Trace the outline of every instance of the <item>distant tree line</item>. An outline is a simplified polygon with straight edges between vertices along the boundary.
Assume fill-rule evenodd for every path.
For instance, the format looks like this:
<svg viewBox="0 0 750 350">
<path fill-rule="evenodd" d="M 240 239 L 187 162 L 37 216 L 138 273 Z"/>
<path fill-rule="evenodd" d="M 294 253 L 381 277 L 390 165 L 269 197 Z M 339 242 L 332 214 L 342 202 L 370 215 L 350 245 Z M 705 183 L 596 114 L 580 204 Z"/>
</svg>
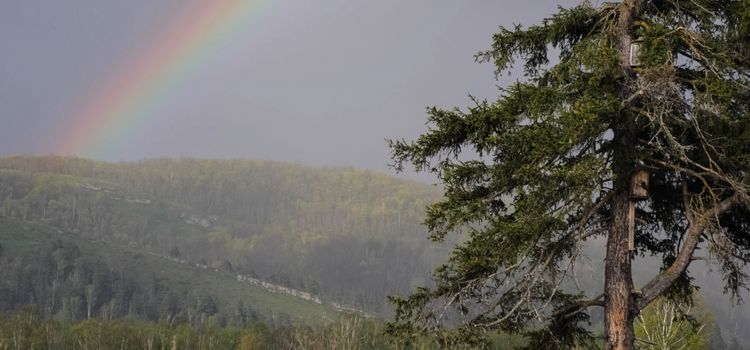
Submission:
<svg viewBox="0 0 750 350">
<path fill-rule="evenodd" d="M 428 339 L 409 345 L 396 343 L 382 335 L 379 323 L 353 317 L 315 328 L 305 327 L 270 327 L 263 323 L 257 322 L 241 327 L 196 326 L 187 324 L 170 324 L 163 322 L 156 323 L 129 319 L 111 320 L 94 319 L 77 322 L 63 322 L 46 319 L 33 308 L 24 308 L 0 320 L 0 349 L 46 349 L 69 350 L 140 350 L 145 349 L 162 350 L 214 350 L 297 349 L 324 350 L 409 349 L 436 349 L 437 343 Z"/>
<path fill-rule="evenodd" d="M 60 321 L 132 319 L 137 319 L 202 326 L 226 327 L 244 327 L 261 319 L 255 309 L 241 301 L 235 304 L 228 305 L 214 295 L 160 277 L 145 269 L 140 270 L 124 268 L 114 269 L 100 256 L 86 255 L 74 244 L 58 240 L 43 244 L 35 244 L 30 247 L 0 254 L 0 314 L 6 314 L 23 305 L 35 305 L 37 313 L 46 318 Z M 291 323 L 291 317 L 276 318 L 278 325 Z"/>
<path fill-rule="evenodd" d="M 407 292 L 412 286 L 425 283 L 431 268 L 446 255 L 446 251 L 424 245 L 425 230 L 421 224 L 425 205 L 439 195 L 435 188 L 362 170 L 315 168 L 280 163 L 239 160 L 158 159 L 131 163 L 107 163 L 68 157 L 12 157 L 0 159 L 0 216 L 30 222 L 39 222 L 113 243 L 166 255 L 176 249 L 186 261 L 203 262 L 212 267 L 226 269 L 317 294 L 325 298 L 378 312 L 386 312 L 386 295 Z"/>
</svg>

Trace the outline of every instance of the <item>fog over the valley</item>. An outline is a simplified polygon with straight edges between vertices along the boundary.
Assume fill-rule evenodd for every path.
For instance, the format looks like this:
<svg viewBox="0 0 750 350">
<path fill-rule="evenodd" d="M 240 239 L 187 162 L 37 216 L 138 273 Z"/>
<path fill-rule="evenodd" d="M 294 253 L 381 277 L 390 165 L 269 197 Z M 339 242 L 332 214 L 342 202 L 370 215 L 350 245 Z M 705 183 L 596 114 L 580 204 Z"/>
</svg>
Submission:
<svg viewBox="0 0 750 350">
<path fill-rule="evenodd" d="M 213 317 L 219 326 L 243 327 L 257 321 L 283 328 L 316 313 L 350 311 L 392 316 L 386 296 L 437 283 L 427 273 L 446 259 L 452 246 L 476 235 L 476 246 L 495 244 L 513 258 L 481 258 L 457 293 L 487 288 L 476 275 L 505 272 L 485 269 L 514 264 L 507 274 L 519 274 L 536 250 L 543 251 L 547 269 L 560 249 L 536 249 L 541 244 L 567 245 L 570 237 L 583 240 L 583 255 L 574 262 L 576 283 L 597 305 L 603 284 L 606 234 L 585 235 L 594 218 L 620 217 L 629 202 L 628 224 L 613 219 L 612 233 L 641 225 L 642 211 L 654 217 L 693 208 L 692 182 L 683 180 L 682 205 L 638 204 L 619 188 L 620 170 L 598 153 L 591 163 L 581 161 L 589 154 L 642 145 L 633 138 L 613 148 L 579 147 L 578 135 L 546 132 L 561 127 L 546 120 L 540 140 L 561 139 L 542 154 L 551 168 L 561 164 L 574 170 L 551 172 L 542 167 L 537 175 L 506 176 L 522 168 L 493 169 L 492 182 L 476 180 L 490 171 L 454 172 L 459 179 L 483 184 L 455 191 L 448 207 L 427 214 L 434 233 L 459 222 L 445 242 L 429 242 L 424 209 L 443 195 L 436 175 L 392 170 L 388 139 L 414 139 L 428 130 L 426 107 L 461 108 L 473 105 L 471 97 L 495 101 L 503 87 L 525 78 L 517 66 L 496 77 L 494 64 L 475 62 L 475 54 L 490 48 L 498 28 L 537 24 L 554 13 L 588 0 L 0 0 L 0 264 L 13 265 L 0 271 L 0 330 L 5 312 L 24 304 L 39 304 L 51 317 L 68 322 L 92 318 L 91 311 L 129 319 L 138 301 L 143 319 L 160 323 L 167 307 L 175 306 L 170 318 L 188 314 L 186 324 Z M 701 242 L 689 271 L 721 330 L 733 340 L 750 342 L 750 304 L 734 305 L 722 288 L 725 283 L 714 252 Z M 660 272 L 661 257 L 635 255 L 633 269 L 636 290 Z M 654 164 L 633 158 L 632 189 L 640 189 L 652 164 L 666 167 L 674 153 Z M 541 235 L 570 217 L 580 219 L 573 235 Z M 569 114 L 585 122 L 572 125 L 591 141 L 602 130 L 576 113 Z M 686 214 L 695 243 L 710 220 Z M 507 233 L 528 237 L 523 250 L 495 238 Z M 651 193 L 673 192 L 671 175 L 662 176 Z M 731 195 L 726 204 L 703 209 L 719 218 L 739 195 Z M 124 286 L 101 282 L 104 298 L 95 294 L 94 276 L 104 276 Z M 526 295 L 531 298 L 543 269 L 533 268 Z M 588 90 L 583 110 L 602 123 Z M 601 161 L 616 170 L 610 178 L 599 164 L 592 173 L 578 169 Z M 92 272 L 88 281 L 56 266 L 70 266 Z M 620 44 L 648 43 L 649 36 L 634 40 L 619 30 Z M 623 121 L 607 121 L 610 128 L 603 137 L 610 142 Z M 627 93 L 630 77 L 623 74 L 614 86 Z M 268 303 L 260 291 L 293 300 Z M 492 227 L 481 241 L 471 225 Z M 500 203 L 508 187 L 519 202 Z M 474 259 L 490 249 L 458 251 Z M 540 194 L 524 194 L 531 177 Z M 619 252 L 622 274 L 627 258 L 624 247 Z M 111 163 L 43 155 L 77 156 Z M 717 175 L 735 191 L 742 186 Z M 603 313 L 596 311 L 593 326 L 599 327 Z M 477 154 L 465 148 L 459 156 L 469 158 Z M 582 189 L 596 182 L 594 196 Z M 597 199 L 601 204 L 568 204 Z M 647 96 L 641 89 L 627 100 Z M 239 282 L 248 294 L 234 293 Z M 575 311 L 563 317 L 575 319 L 582 313 Z M 443 223 L 434 217 L 456 215 Z M 677 162 L 671 169 L 688 174 Z M 749 301 L 750 288 L 739 295 Z M 674 56 L 664 49 L 665 63 Z M 521 226 L 543 217 L 539 224 Z M 524 163 L 513 155 L 510 163 Z M 587 1 L 597 7 L 603 0 Z"/>
<path fill-rule="evenodd" d="M 555 11 L 558 5 L 571 6 L 579 1 L 435 0 L 395 1 L 283 0 L 269 1 L 226 42 L 208 50 L 203 60 L 181 74 L 179 80 L 153 99 L 149 108 L 130 118 L 135 121 L 119 131 L 106 152 L 81 151 L 81 155 L 110 161 L 133 160 L 150 157 L 248 158 L 288 161 L 327 166 L 352 166 L 393 173 L 387 166 L 389 155 L 385 138 L 414 138 L 425 129 L 425 106 L 447 107 L 469 105 L 468 93 L 483 99 L 497 96 L 497 87 L 517 78 L 493 79 L 493 65 L 475 63 L 472 55 L 489 47 L 492 33 L 499 27 L 536 22 Z M 0 130 L 0 155 L 65 153 L 56 143 L 71 126 L 80 107 L 106 92 L 101 90 L 119 73 L 146 54 L 145 49 L 189 2 L 181 0 L 83 1 L 10 0 L 0 3 L 0 114 L 4 125 Z M 425 181 L 431 178 L 405 174 Z"/>
</svg>

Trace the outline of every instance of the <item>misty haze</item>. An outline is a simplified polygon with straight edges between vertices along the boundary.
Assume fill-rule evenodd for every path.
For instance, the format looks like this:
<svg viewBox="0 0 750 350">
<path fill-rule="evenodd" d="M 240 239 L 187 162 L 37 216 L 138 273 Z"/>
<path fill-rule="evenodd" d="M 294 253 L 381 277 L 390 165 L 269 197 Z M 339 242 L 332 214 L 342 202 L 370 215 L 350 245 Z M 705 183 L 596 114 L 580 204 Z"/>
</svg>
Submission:
<svg viewBox="0 0 750 350">
<path fill-rule="evenodd" d="M 750 5 L 740 0 L 507 1 L 181 0 L 82 1 L 5 0 L 0 7 L 0 349 L 750 349 L 750 308 L 746 305 L 750 234 Z"/>
</svg>

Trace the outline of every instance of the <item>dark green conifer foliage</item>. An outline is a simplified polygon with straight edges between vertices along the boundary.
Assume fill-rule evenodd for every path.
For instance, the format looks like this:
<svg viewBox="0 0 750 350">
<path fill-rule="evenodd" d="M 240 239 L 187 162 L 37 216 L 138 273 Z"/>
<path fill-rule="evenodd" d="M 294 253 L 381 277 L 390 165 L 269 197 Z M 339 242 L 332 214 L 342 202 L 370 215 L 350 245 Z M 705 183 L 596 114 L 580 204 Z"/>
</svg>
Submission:
<svg viewBox="0 0 750 350">
<path fill-rule="evenodd" d="M 693 288 L 687 267 L 698 255 L 719 265 L 726 276 L 726 291 L 734 294 L 746 284 L 742 267 L 750 256 L 750 217 L 747 172 L 750 160 L 750 49 L 750 1 L 667 0 L 628 0 L 594 7 L 587 2 L 558 12 L 538 25 L 499 29 L 489 50 L 476 55 L 480 62 L 494 62 L 500 75 L 515 65 L 523 68 L 525 79 L 502 90 L 496 101 L 477 101 L 465 109 L 428 109 L 429 131 L 413 141 L 390 140 L 395 167 L 400 170 L 410 162 L 417 170 L 435 173 L 444 185 L 444 199 L 428 208 L 426 223 L 436 241 L 454 231 L 466 232 L 470 239 L 456 247 L 449 261 L 434 273 L 435 286 L 417 289 L 410 297 L 392 297 L 397 315 L 388 330 L 399 335 L 440 331 L 447 324 L 460 325 L 459 341 L 481 341 L 481 335 L 498 330 L 529 335 L 531 349 L 552 349 L 591 344 L 594 339 L 586 327 L 591 307 L 604 306 L 607 299 L 599 290 L 585 294 L 565 284 L 585 241 L 612 234 L 614 217 L 618 195 L 636 207 L 634 256 L 659 255 L 665 264 L 650 282 L 631 293 L 633 315 L 661 294 L 686 301 Z M 627 199 L 632 175 L 639 169 L 650 172 L 649 198 L 641 202 Z M 623 36 L 641 47 L 632 67 L 622 47 Z"/>
</svg>

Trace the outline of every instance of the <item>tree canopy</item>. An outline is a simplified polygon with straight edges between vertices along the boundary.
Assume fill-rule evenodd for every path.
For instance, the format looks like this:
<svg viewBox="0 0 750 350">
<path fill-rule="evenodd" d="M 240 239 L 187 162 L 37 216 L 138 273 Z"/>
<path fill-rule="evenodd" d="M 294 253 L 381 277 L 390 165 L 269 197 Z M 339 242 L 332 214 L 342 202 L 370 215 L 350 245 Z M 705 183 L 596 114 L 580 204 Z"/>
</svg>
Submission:
<svg viewBox="0 0 750 350">
<path fill-rule="evenodd" d="M 492 48 L 475 56 L 479 62 L 494 62 L 498 75 L 520 66 L 524 79 L 502 89 L 497 101 L 476 100 L 467 109 L 428 108 L 429 131 L 414 140 L 390 140 L 396 169 L 412 164 L 417 170 L 435 173 L 444 185 L 444 199 L 428 207 L 426 223 L 433 239 L 440 240 L 452 232 L 464 232 L 470 238 L 455 248 L 449 261 L 434 272 L 434 285 L 417 289 L 411 296 L 392 298 L 397 312 L 389 331 L 408 334 L 440 330 L 447 324 L 459 325 L 461 341 L 479 342 L 483 333 L 499 330 L 529 335 L 529 348 L 561 348 L 590 344 L 594 339 L 587 325 L 591 307 L 605 306 L 605 334 L 608 348 L 633 348 L 633 319 L 660 294 L 687 303 L 694 287 L 687 266 L 696 259 L 706 259 L 720 266 L 725 278 L 725 291 L 735 294 L 746 285 L 743 267 L 750 255 L 747 169 L 750 161 L 750 89 L 750 1 L 627 0 L 595 7 L 588 3 L 560 11 L 534 26 L 501 27 L 493 37 Z M 608 238 L 604 290 L 588 295 L 568 283 L 583 245 L 599 236 Z M 631 259 L 647 255 L 661 256 L 663 267 L 645 286 L 632 286 Z M 647 199 L 632 195 L 638 188 L 647 190 Z"/>
</svg>

